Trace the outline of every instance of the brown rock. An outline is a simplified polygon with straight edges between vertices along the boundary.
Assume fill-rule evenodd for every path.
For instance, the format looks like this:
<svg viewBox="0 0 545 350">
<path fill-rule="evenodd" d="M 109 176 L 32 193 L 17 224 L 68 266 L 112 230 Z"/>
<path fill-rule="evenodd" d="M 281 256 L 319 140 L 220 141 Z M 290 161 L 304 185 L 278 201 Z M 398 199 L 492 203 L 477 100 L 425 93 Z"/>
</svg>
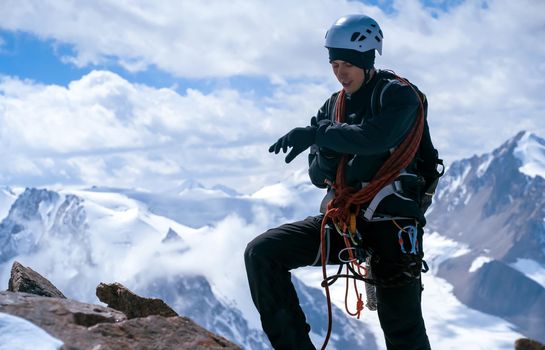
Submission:
<svg viewBox="0 0 545 350">
<path fill-rule="evenodd" d="M 525 338 L 522 338 L 515 341 L 515 350 L 545 350 L 545 345 L 533 340 Z"/>
<path fill-rule="evenodd" d="M 135 294 L 121 284 L 117 283 L 110 284 L 100 283 L 97 287 L 96 294 L 100 301 L 106 303 L 109 307 L 123 312 L 129 319 L 142 317 L 146 317 L 152 315 L 157 315 L 167 317 L 179 316 L 176 312 L 166 304 L 163 300 L 155 298 L 147 298 L 141 297 Z"/>
<path fill-rule="evenodd" d="M 47 330 L 58 331 L 69 325 L 88 327 L 101 323 L 114 323 L 126 320 L 126 316 L 122 313 L 116 310 L 97 305 L 83 303 L 69 299 L 53 298 L 24 293 L 7 292 L 0 292 L 0 312 L 3 312 L 24 318 L 38 325 L 45 324 L 53 326 L 49 329 L 43 328 Z M 56 329 L 57 325 L 60 329 Z"/>
<path fill-rule="evenodd" d="M 108 343 L 101 343 L 105 346 L 111 346 L 99 349 L 162 349 L 166 350 L 179 349 L 203 350 L 208 349 L 240 349 L 240 348 L 222 337 L 214 334 L 199 326 L 189 319 L 184 317 L 165 317 L 152 315 L 145 318 L 139 318 L 131 319 L 115 325 L 109 324 L 99 324 L 89 329 L 89 332 L 95 340 L 101 337 L 108 337 Z"/>
<path fill-rule="evenodd" d="M 8 284 L 8 291 L 15 292 L 23 292 L 46 297 L 66 298 L 52 283 L 38 273 L 31 269 L 20 264 L 19 262 L 15 261 L 12 266 L 11 275 Z"/>
<path fill-rule="evenodd" d="M 52 298 L 37 296 L 25 293 L 0 292 L 0 311 L 27 319 L 45 330 L 53 336 L 64 342 L 63 350 L 179 350 L 185 349 L 198 350 L 241 350 L 241 348 L 225 339 L 206 330 L 187 318 L 181 317 L 175 317 L 151 316 L 127 320 L 125 315 L 118 311 L 102 306 L 82 303 L 68 299 Z"/>
</svg>

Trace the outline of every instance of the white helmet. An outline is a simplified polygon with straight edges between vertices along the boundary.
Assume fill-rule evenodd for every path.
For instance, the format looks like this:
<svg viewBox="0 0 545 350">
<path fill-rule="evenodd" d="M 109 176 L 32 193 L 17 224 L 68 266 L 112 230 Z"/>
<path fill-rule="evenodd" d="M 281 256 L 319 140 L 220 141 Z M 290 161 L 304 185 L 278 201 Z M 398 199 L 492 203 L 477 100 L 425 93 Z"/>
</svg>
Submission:
<svg viewBox="0 0 545 350">
<path fill-rule="evenodd" d="M 340 18 L 336 21 L 326 33 L 325 42 L 325 48 L 331 48 L 350 49 L 362 52 L 376 49 L 382 55 L 382 48 L 383 34 L 377 22 L 373 19 L 364 15 L 348 15 Z"/>
</svg>

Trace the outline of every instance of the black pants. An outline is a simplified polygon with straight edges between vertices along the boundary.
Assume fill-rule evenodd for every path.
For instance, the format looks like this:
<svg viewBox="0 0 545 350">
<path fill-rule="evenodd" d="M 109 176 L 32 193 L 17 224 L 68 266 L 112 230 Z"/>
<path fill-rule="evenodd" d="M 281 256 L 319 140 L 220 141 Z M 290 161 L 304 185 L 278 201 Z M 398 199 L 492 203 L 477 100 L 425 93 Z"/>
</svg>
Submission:
<svg viewBox="0 0 545 350">
<path fill-rule="evenodd" d="M 260 314 L 263 328 L 275 350 L 298 350 L 315 349 L 308 335 L 310 327 L 307 323 L 291 279 L 290 269 L 312 265 L 321 265 L 320 252 L 320 227 L 323 215 L 321 215 L 271 229 L 257 237 L 248 244 L 245 253 L 245 262 L 252 298 Z M 414 279 L 400 287 L 377 287 L 378 316 L 385 336 L 387 349 L 418 350 L 426 350 L 430 348 L 421 311 L 421 284 L 419 279 Z M 386 279 L 400 274 L 400 267 L 404 256 L 410 253 L 410 243 L 406 245 L 407 254 L 401 251 L 398 234 L 399 230 L 391 221 L 373 222 L 360 221 L 357 229 L 362 233 L 366 247 L 373 250 L 372 271 L 378 279 Z M 332 231 L 329 240 L 329 255 L 328 264 L 339 264 L 338 252 L 345 247 L 342 237 Z M 414 220 L 401 220 L 397 223 L 402 226 L 414 224 Z M 422 229 L 418 229 L 419 249 L 422 250 Z"/>
</svg>

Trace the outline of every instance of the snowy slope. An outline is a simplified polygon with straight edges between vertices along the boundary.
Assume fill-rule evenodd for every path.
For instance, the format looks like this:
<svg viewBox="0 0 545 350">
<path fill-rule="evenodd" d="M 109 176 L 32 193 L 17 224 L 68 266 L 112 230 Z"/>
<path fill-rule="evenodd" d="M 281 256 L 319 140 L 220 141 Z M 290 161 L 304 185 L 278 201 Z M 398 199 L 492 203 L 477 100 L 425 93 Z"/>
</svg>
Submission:
<svg viewBox="0 0 545 350">
<path fill-rule="evenodd" d="M 11 188 L 7 187 L 0 187 L 0 219 L 6 217 L 8 213 L 11 206 L 16 199 L 17 195 Z"/>
<path fill-rule="evenodd" d="M 94 289 L 99 282 L 119 281 L 140 294 L 162 297 L 177 310 L 250 349 L 265 349 L 269 347 L 260 330 L 259 317 L 251 303 L 242 258 L 246 243 L 267 228 L 314 213 L 316 209 L 306 203 L 319 203 L 322 192 L 312 188 L 303 176 L 296 175 L 282 183 L 265 188 L 251 196 L 229 195 L 195 186 L 172 196 L 162 196 L 134 191 L 106 189 L 50 191 L 32 196 L 21 194 L 20 198 L 44 198 L 37 207 L 20 202 L 22 208 L 33 209 L 21 215 L 21 210 L 12 208 L 17 217 L 8 217 L 1 223 L 10 230 L 0 232 L 0 240 L 16 225 L 38 227 L 41 221 L 42 231 L 20 230 L 31 236 L 35 244 L 10 257 L 1 265 L 0 284 L 7 284 L 9 268 L 14 259 L 43 273 L 68 296 L 85 301 L 95 302 Z M 448 283 L 429 274 L 425 278 L 424 308 L 431 339 L 435 349 L 463 349 L 474 340 L 471 330 L 478 324 L 479 348 L 508 349 L 520 334 L 510 331 L 510 325 L 504 321 L 469 309 L 455 299 Z M 339 308 L 335 313 L 334 337 L 329 350 L 363 346 L 383 348 L 382 334 L 375 314 L 365 313 L 362 321 L 347 318 L 340 310 L 344 309 L 341 303 L 343 290 L 340 285 L 335 288 L 334 299 Z M 307 285 L 297 283 L 301 299 L 314 331 L 311 336 L 318 347 L 323 340 L 326 323 L 325 306 L 322 292 L 319 288 L 320 269 L 308 268 L 296 273 Z M 428 251 L 432 271 L 437 262 L 431 260 L 455 255 L 461 249 L 453 243 L 445 243 L 439 235 L 430 235 L 427 245 L 431 250 L 435 245 L 438 252 Z M 193 217 L 191 208 L 204 208 L 208 201 L 212 202 L 211 225 L 191 228 Z M 79 232 L 68 231 L 64 223 L 75 221 L 67 217 L 69 212 L 85 216 Z M 73 238 L 80 237 L 86 244 L 81 244 Z M 205 189 L 208 197 L 198 196 Z M 14 220 L 29 217 L 28 223 L 24 220 Z"/>
<path fill-rule="evenodd" d="M 532 178 L 538 176 L 545 178 L 545 140 L 530 132 L 525 132 L 521 134 L 516 147 L 513 152 L 515 156 L 522 163 L 518 170 L 522 173 Z"/>
<path fill-rule="evenodd" d="M 156 296 L 164 299 L 181 313 L 191 317 L 201 324 L 250 349 L 265 349 L 270 346 L 260 329 L 259 318 L 251 302 L 243 265 L 243 252 L 248 241 L 274 223 L 269 215 L 273 212 L 284 221 L 283 210 L 289 210 L 290 202 L 278 207 L 270 206 L 266 200 L 249 198 L 233 198 L 234 201 L 247 201 L 251 212 L 244 214 L 252 220 L 248 221 L 233 213 L 229 203 L 220 209 L 224 217 L 211 225 L 195 229 L 177 222 L 169 218 L 151 213 L 147 204 L 120 193 L 83 190 L 67 190 L 59 192 L 29 188 L 21 194 L 12 207 L 8 216 L 0 224 L 0 241 L 6 249 L 0 257 L 1 267 L 0 284 L 7 284 L 11 263 L 16 259 L 44 274 L 69 297 L 95 303 L 94 289 L 99 282 L 119 281 L 139 294 Z M 337 311 L 338 318 L 346 329 L 354 329 L 350 334 L 337 336 L 331 348 L 361 345 L 365 341 L 375 344 L 373 336 Z M 300 284 L 301 301 L 311 308 L 317 303 L 314 299 L 321 296 L 321 292 Z M 325 315 L 322 310 L 311 310 L 316 316 L 312 323 L 316 331 L 325 328 Z M 179 203 L 173 198 L 167 199 L 174 212 L 183 207 L 175 205 L 188 202 L 182 195 Z M 195 202 L 204 201 L 197 196 Z M 154 203 L 164 205 L 155 198 Z M 185 220 L 192 222 L 190 214 Z M 201 187 L 192 190 L 202 191 Z M 132 191 L 135 196 L 142 195 Z M 323 336 L 319 331 L 317 337 Z"/>
<path fill-rule="evenodd" d="M 61 348 L 63 344 L 63 342 L 51 336 L 47 332 L 30 322 L 22 318 L 4 313 L 0 313 L 0 350 L 33 350 L 37 349 L 44 350 L 57 350 Z"/>
</svg>

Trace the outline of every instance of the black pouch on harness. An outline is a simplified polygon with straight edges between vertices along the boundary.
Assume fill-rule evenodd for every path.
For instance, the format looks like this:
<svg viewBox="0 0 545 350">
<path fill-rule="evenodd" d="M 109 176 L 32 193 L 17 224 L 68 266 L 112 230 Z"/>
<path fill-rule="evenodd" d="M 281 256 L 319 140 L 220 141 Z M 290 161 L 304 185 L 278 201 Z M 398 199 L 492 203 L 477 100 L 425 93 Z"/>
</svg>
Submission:
<svg viewBox="0 0 545 350">
<path fill-rule="evenodd" d="M 431 143 L 428 127 L 427 122 L 417 155 L 416 162 L 416 171 L 422 179 L 423 183 L 421 188 L 418 202 L 422 213 L 425 213 L 432 203 L 432 199 L 438 184 L 440 178 L 444 173 L 444 169 L 443 160 L 438 157 L 438 152 Z"/>
<path fill-rule="evenodd" d="M 419 175 L 413 174 L 402 174 L 396 179 L 400 184 L 401 189 L 400 190 L 403 196 L 412 199 L 418 203 L 421 203 L 422 199 L 422 195 L 424 190 L 425 184 L 426 186 L 424 177 Z"/>
</svg>

